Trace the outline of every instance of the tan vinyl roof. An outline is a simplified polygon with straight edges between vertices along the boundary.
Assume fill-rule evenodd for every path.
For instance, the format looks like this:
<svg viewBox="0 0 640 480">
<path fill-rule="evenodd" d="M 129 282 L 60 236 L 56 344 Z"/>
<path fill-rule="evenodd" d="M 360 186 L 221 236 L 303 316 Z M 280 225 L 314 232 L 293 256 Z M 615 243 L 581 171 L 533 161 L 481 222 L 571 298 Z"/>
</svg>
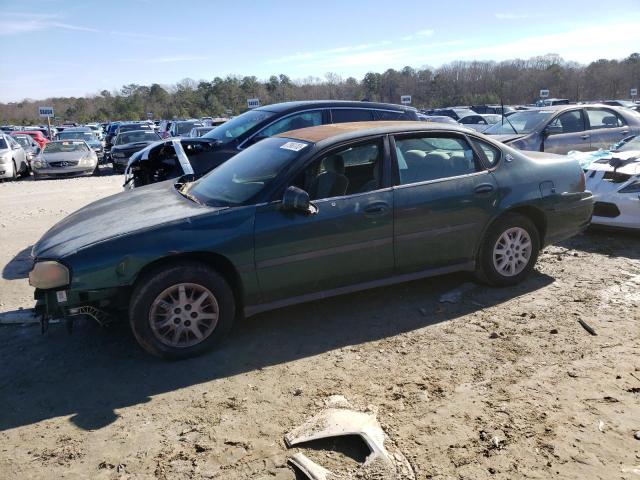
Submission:
<svg viewBox="0 0 640 480">
<path fill-rule="evenodd" d="M 328 124 L 322 125 L 284 132 L 274 136 L 277 137 L 291 138 L 314 143 L 339 135 L 363 130 L 394 127 L 412 127 L 419 126 L 429 128 L 425 122 L 407 121 L 370 121 L 366 122 L 359 122 Z"/>
</svg>

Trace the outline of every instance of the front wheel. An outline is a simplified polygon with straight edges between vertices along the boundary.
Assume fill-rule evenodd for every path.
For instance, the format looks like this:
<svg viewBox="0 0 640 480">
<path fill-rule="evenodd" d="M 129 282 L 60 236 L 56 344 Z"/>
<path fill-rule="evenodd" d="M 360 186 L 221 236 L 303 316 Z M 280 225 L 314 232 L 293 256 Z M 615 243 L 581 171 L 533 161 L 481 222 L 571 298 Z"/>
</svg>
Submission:
<svg viewBox="0 0 640 480">
<path fill-rule="evenodd" d="M 179 359 L 191 357 L 203 353 L 223 338 L 232 327 L 235 316 L 235 301 L 233 293 L 225 279 L 213 270 L 202 264 L 188 262 L 152 272 L 139 280 L 132 294 L 129 311 L 130 324 L 134 335 L 139 344 L 149 353 L 166 359 Z"/>
<path fill-rule="evenodd" d="M 510 213 L 495 221 L 488 230 L 479 253 L 476 273 L 481 280 L 495 286 L 511 286 L 519 283 L 529 275 L 536 263 L 540 247 L 540 239 L 538 231 L 534 223 L 528 218 L 520 214 Z"/>
</svg>

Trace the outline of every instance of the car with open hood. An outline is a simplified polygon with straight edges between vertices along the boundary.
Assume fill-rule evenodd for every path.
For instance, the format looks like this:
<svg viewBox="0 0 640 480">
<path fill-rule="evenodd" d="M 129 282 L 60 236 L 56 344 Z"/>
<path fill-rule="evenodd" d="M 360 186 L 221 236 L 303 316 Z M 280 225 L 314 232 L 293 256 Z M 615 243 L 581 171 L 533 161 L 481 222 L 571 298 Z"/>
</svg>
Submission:
<svg viewBox="0 0 640 480">
<path fill-rule="evenodd" d="M 181 358 L 201 353 L 223 338 L 238 315 L 248 316 L 284 306 L 373 287 L 458 271 L 470 271 L 491 285 L 513 285 L 524 280 L 533 269 L 541 247 L 574 235 L 588 225 L 593 206 L 592 195 L 584 189 L 584 173 L 575 160 L 550 154 L 520 152 L 462 127 L 432 123 L 395 121 L 322 125 L 281 133 L 246 148 L 214 170 L 194 182 L 187 178 L 162 182 L 107 197 L 76 211 L 50 229 L 32 248 L 34 263 L 29 278 L 43 319 L 88 315 L 102 322 L 110 315 L 127 317 L 138 342 L 146 351 L 166 358 Z"/>
<path fill-rule="evenodd" d="M 628 136 L 640 133 L 640 114 L 628 109 L 597 104 L 584 104 L 582 105 L 565 105 L 551 106 L 520 111 L 502 117 L 500 121 L 486 129 L 483 133 L 511 146 L 523 150 L 542 151 L 565 155 L 570 151 L 586 151 L 604 148 Z"/>
<path fill-rule="evenodd" d="M 615 146 L 609 152 L 593 152 L 598 155 L 589 163 L 586 173 L 586 186 L 593 194 L 595 203 L 592 224 L 602 226 L 640 231 L 640 136 L 634 136 L 626 139 Z"/>
<path fill-rule="evenodd" d="M 319 125 L 349 122 L 389 120 L 419 120 L 415 108 L 399 105 L 369 102 L 331 101 L 329 100 L 288 102 L 268 105 L 250 110 L 218 126 L 201 137 L 179 139 L 190 164 L 189 172 L 198 177 L 215 168 L 230 158 L 252 145 L 262 140 L 286 131 Z M 127 170 L 126 185 L 131 188 L 181 176 L 187 172 L 184 168 L 185 164 L 175 150 L 173 139 L 166 139 L 142 150 L 132 156 Z"/>
</svg>

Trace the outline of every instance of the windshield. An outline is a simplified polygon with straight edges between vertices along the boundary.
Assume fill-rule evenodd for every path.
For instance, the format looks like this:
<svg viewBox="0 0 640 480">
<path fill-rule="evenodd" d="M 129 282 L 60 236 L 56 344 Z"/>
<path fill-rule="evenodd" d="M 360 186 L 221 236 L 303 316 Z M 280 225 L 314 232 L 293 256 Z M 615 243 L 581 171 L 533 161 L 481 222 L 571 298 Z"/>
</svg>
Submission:
<svg viewBox="0 0 640 480">
<path fill-rule="evenodd" d="M 88 141 L 88 142 L 96 140 L 96 135 L 94 132 L 86 131 L 65 131 L 58 134 L 58 139 L 63 140 L 69 140 L 73 139 L 82 140 Z"/>
<path fill-rule="evenodd" d="M 59 141 L 51 142 L 45 145 L 44 153 L 58 153 L 62 152 L 85 151 L 89 151 L 85 143 L 81 142 Z"/>
<path fill-rule="evenodd" d="M 180 122 L 176 123 L 176 133 L 180 135 L 187 133 L 189 133 L 194 126 L 201 126 L 203 125 L 199 122 Z"/>
<path fill-rule="evenodd" d="M 615 151 L 620 152 L 640 150 L 640 134 L 620 143 L 616 145 Z"/>
<path fill-rule="evenodd" d="M 257 124 L 266 120 L 276 115 L 272 112 L 260 110 L 250 110 L 218 126 L 203 136 L 205 138 L 209 138 L 222 141 L 224 143 L 230 142 L 257 125 Z"/>
<path fill-rule="evenodd" d="M 160 136 L 154 132 L 146 130 L 142 131 L 134 131 L 123 133 L 118 135 L 116 141 L 115 145 L 120 145 L 137 142 L 151 142 L 159 140 Z"/>
<path fill-rule="evenodd" d="M 261 141 L 233 157 L 194 183 L 189 192 L 202 203 L 227 205 L 231 206 L 242 204 L 256 196 L 280 174 L 294 160 L 307 149 L 309 143 L 275 136 Z"/>
<path fill-rule="evenodd" d="M 527 134 L 535 130 L 548 120 L 555 112 L 551 110 L 530 110 L 528 111 L 523 111 L 512 114 L 496 123 L 483 132 L 485 134 Z"/>
</svg>

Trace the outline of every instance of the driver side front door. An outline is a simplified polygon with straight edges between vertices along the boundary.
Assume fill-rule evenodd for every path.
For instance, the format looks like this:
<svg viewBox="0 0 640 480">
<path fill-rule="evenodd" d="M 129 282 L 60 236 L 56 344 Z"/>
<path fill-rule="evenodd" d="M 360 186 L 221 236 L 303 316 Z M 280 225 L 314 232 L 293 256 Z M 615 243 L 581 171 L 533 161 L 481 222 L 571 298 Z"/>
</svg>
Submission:
<svg viewBox="0 0 640 480">
<path fill-rule="evenodd" d="M 328 159 L 339 156 L 345 164 L 343 173 L 337 173 L 344 188 L 339 190 L 329 188 L 329 197 L 312 199 L 313 204 L 317 207 L 317 214 L 307 214 L 281 210 L 279 200 L 257 207 L 255 222 L 255 266 L 262 296 L 261 303 L 268 303 L 306 295 L 322 296 L 322 292 L 348 287 L 354 284 L 370 282 L 392 274 L 394 266 L 393 243 L 393 192 L 386 177 L 382 173 L 384 164 L 389 162 L 388 149 L 382 137 L 363 143 L 347 146 L 319 155 L 303 173 L 288 183 L 311 190 L 317 177 L 327 173 L 324 164 L 329 165 Z M 341 177 L 346 177 L 346 184 Z"/>
</svg>

